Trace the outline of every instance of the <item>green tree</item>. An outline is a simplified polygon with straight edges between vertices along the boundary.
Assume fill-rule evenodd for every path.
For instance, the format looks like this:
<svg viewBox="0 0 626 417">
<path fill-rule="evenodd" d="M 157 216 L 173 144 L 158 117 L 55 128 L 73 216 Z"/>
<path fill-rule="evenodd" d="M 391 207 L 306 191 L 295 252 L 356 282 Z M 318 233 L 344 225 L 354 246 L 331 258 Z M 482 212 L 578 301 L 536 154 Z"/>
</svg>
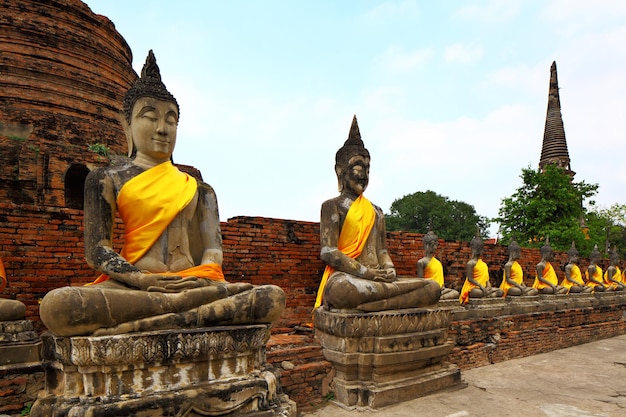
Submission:
<svg viewBox="0 0 626 417">
<path fill-rule="evenodd" d="M 601 252 L 606 256 L 616 247 L 621 259 L 626 259 L 626 205 L 616 203 L 608 208 L 595 208 L 589 211 L 586 218 L 586 225 L 589 230 L 590 239 L 593 244 L 597 244 Z"/>
<path fill-rule="evenodd" d="M 476 234 L 476 227 L 478 227 L 483 238 L 488 237 L 488 231 L 489 223 L 486 217 L 478 215 L 473 206 L 464 202 L 456 201 L 429 190 L 424 192 L 416 192 L 395 200 L 390 207 L 390 213 L 385 215 L 387 230 L 394 231 L 400 230 L 421 233 L 427 233 L 430 227 L 442 239 L 462 241 L 470 241 Z"/>
<path fill-rule="evenodd" d="M 523 184 L 512 196 L 502 200 L 498 219 L 493 219 L 500 224 L 500 229 L 505 245 L 514 237 L 520 245 L 530 247 L 539 247 L 543 245 L 545 238 L 549 237 L 551 246 L 557 250 L 567 250 L 571 245 L 572 241 L 576 242 L 577 247 L 581 254 L 588 253 L 596 242 L 592 242 L 587 230 L 583 226 L 583 219 L 586 219 L 586 211 L 583 202 L 597 194 L 598 185 L 572 181 L 570 176 L 556 165 L 548 165 L 543 172 L 529 168 L 523 169 L 521 176 Z M 590 200 L 589 205 L 594 206 L 594 202 Z"/>
</svg>

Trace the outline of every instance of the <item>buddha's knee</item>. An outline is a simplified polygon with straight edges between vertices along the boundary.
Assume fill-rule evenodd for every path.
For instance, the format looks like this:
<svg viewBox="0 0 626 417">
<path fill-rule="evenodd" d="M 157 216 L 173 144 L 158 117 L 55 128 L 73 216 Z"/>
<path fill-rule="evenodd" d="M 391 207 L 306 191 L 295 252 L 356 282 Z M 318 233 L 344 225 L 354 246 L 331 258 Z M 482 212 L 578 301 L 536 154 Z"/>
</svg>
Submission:
<svg viewBox="0 0 626 417">
<path fill-rule="evenodd" d="M 51 291 L 44 297 L 40 305 L 40 316 L 42 321 L 53 334 L 60 336 L 68 336 L 86 334 L 102 326 L 95 325 L 91 317 L 93 313 L 100 311 L 100 314 L 104 314 L 98 306 L 93 300 L 86 299 L 78 287 L 63 287 Z"/>
<path fill-rule="evenodd" d="M 361 292 L 355 283 L 354 280 L 344 275 L 338 275 L 331 277 L 326 285 L 323 297 L 324 303 L 330 306 L 330 307 L 350 309 L 355 308 L 364 302 Z"/>
</svg>

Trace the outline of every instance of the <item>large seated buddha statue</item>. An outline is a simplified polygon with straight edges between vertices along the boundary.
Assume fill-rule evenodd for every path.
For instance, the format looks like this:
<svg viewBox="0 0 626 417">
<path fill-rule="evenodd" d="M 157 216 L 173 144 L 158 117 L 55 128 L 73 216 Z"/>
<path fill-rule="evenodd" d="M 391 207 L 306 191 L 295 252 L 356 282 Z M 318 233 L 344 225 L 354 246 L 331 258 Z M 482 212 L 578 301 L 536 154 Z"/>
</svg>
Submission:
<svg viewBox="0 0 626 417">
<path fill-rule="evenodd" d="M 370 202 L 363 194 L 369 183 L 370 155 L 362 141 L 356 118 L 354 116 L 348 138 L 336 154 L 335 167 L 339 188 L 339 196 L 324 202 L 321 208 L 320 235 L 321 251 L 320 256 L 326 267 L 318 290 L 315 308 L 323 306 L 331 310 L 352 310 L 371 312 L 428 306 L 437 302 L 440 296 L 440 287 L 435 281 L 418 278 L 404 278 L 398 277 L 392 260 L 387 250 L 385 220 L 382 210 Z"/>
<path fill-rule="evenodd" d="M 54 335 L 61 336 L 120 334 L 129 332 L 224 325 L 270 323 L 279 317 L 285 306 L 285 294 L 279 287 L 271 285 L 253 286 L 247 283 L 230 283 L 225 280 L 222 268 L 222 242 L 216 195 L 211 186 L 179 170 L 172 162 L 172 154 L 176 143 L 179 108 L 177 101 L 164 85 L 154 56 L 151 50 L 140 76 L 124 97 L 125 128 L 131 160 L 126 164 L 95 169 L 87 177 L 85 187 L 85 254 L 87 263 L 101 274 L 91 285 L 58 288 L 45 295 L 40 307 L 41 320 Z M 116 210 L 125 224 L 125 245 L 119 254 L 113 248 L 113 227 Z"/>
</svg>

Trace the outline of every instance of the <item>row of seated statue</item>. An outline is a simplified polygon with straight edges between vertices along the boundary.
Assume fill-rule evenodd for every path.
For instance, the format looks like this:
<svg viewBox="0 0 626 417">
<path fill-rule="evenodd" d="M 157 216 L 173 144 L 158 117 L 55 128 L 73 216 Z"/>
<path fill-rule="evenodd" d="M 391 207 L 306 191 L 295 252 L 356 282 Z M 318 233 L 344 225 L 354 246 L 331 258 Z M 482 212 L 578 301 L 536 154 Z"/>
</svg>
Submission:
<svg viewBox="0 0 626 417">
<path fill-rule="evenodd" d="M 603 274 L 602 268 L 597 264 L 601 256 L 596 244 L 590 256 L 590 263 L 584 275 L 585 280 L 578 265 L 579 255 L 574 242 L 568 252 L 568 262 L 564 269 L 565 275 L 560 284 L 555 270 L 551 263 L 554 259 L 553 251 L 548 240 L 541 248 L 542 259 L 536 266 L 536 274 L 532 286 L 525 286 L 523 278 L 523 270 L 518 262 L 521 254 L 521 249 L 518 243 L 513 240 L 509 245 L 509 258 L 503 269 L 503 279 L 498 287 L 492 287 L 489 280 L 488 267 L 481 258 L 483 250 L 483 240 L 476 236 L 470 243 L 472 257 L 467 264 L 466 277 L 460 295 L 454 290 L 450 289 L 442 290 L 442 299 L 445 292 L 452 293 L 448 298 L 458 296 L 461 304 L 466 304 L 470 298 L 502 297 L 513 296 L 532 296 L 542 294 L 561 294 L 621 291 L 626 289 L 626 271 L 622 272 L 618 266 L 619 258 L 618 253 L 614 250 L 610 257 L 610 265 Z M 427 233 L 424 238 L 424 244 L 427 254 L 435 248 L 430 249 L 427 245 L 434 245 L 428 242 L 437 239 L 434 234 L 429 238 Z M 421 268 L 418 262 L 418 275 Z"/>
<path fill-rule="evenodd" d="M 122 123 L 128 140 L 129 158 L 128 163 L 98 168 L 90 172 L 85 181 L 84 229 L 86 261 L 101 275 L 89 285 L 57 288 L 49 292 L 40 303 L 40 316 L 49 331 L 58 336 L 105 335 L 176 328 L 265 323 L 277 320 L 285 308 L 285 293 L 277 286 L 227 282 L 222 271 L 222 241 L 216 194 L 211 186 L 179 170 L 172 162 L 179 118 L 179 104 L 163 83 L 154 55 L 150 50 L 140 76 L 124 96 Z M 467 266 L 467 277 L 461 293 L 444 287 L 442 264 L 433 256 L 438 239 L 432 232 L 424 236 L 426 256 L 417 263 L 417 277 L 398 277 L 386 245 L 386 233 L 383 211 L 362 195 L 369 184 L 370 155 L 362 140 L 355 116 L 347 139 L 334 157 L 340 195 L 322 203 L 320 223 L 320 256 L 326 267 L 320 283 L 314 308 L 369 312 L 430 306 L 442 299 L 459 299 L 464 303 L 470 298 L 588 291 L 589 286 L 575 280 L 581 277 L 573 266 L 566 272 L 572 284 L 557 285 L 550 262 L 552 251 L 542 248 L 543 261 L 538 266 L 538 277 L 533 289 L 524 287 L 516 260 L 519 256 L 519 246 L 510 245 L 511 258 L 507 264 L 502 288 L 490 288 L 487 267 L 481 258 L 483 243 L 481 239 L 471 240 L 472 257 Z M 124 246 L 119 254 L 113 248 L 113 226 L 116 211 L 125 225 Z M 596 291 L 614 287 L 600 282 L 601 270 L 596 266 L 589 279 Z"/>
</svg>

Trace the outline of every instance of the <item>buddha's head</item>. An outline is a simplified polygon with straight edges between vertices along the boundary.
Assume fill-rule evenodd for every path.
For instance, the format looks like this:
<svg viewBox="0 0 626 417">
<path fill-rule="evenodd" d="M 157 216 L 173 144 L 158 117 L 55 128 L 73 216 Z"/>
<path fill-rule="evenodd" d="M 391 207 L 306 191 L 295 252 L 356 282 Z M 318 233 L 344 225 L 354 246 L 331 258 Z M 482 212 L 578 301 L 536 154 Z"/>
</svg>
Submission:
<svg viewBox="0 0 626 417">
<path fill-rule="evenodd" d="M 358 126 L 356 116 L 354 116 L 348 138 L 342 147 L 337 151 L 335 159 L 335 170 L 338 180 L 339 192 L 347 191 L 357 195 L 357 196 L 363 193 L 367 187 L 369 180 L 370 156 L 369 152 L 364 146 Z"/>
<path fill-rule="evenodd" d="M 433 253 L 437 247 L 438 243 L 438 236 L 431 230 L 429 230 L 428 233 L 423 236 L 423 242 L 426 254 L 427 253 Z"/>
<path fill-rule="evenodd" d="M 161 129 L 160 134 L 164 136 L 169 136 L 166 145 L 161 147 L 163 152 L 172 152 L 175 143 L 176 131 L 180 111 L 178 103 L 162 82 L 159 68 L 152 50 L 150 50 L 147 57 L 140 76 L 126 94 L 123 101 L 124 125 L 127 136 L 129 151 L 129 156 L 135 155 L 140 139 L 139 135 L 146 132 L 133 132 L 134 126 L 139 119 L 147 122 L 152 122 L 154 130 Z"/>
<path fill-rule="evenodd" d="M 568 262 L 570 263 L 574 263 L 578 262 L 578 258 L 579 254 L 578 250 L 576 248 L 575 243 L 573 240 L 570 248 L 567 252 L 568 258 Z"/>
</svg>

